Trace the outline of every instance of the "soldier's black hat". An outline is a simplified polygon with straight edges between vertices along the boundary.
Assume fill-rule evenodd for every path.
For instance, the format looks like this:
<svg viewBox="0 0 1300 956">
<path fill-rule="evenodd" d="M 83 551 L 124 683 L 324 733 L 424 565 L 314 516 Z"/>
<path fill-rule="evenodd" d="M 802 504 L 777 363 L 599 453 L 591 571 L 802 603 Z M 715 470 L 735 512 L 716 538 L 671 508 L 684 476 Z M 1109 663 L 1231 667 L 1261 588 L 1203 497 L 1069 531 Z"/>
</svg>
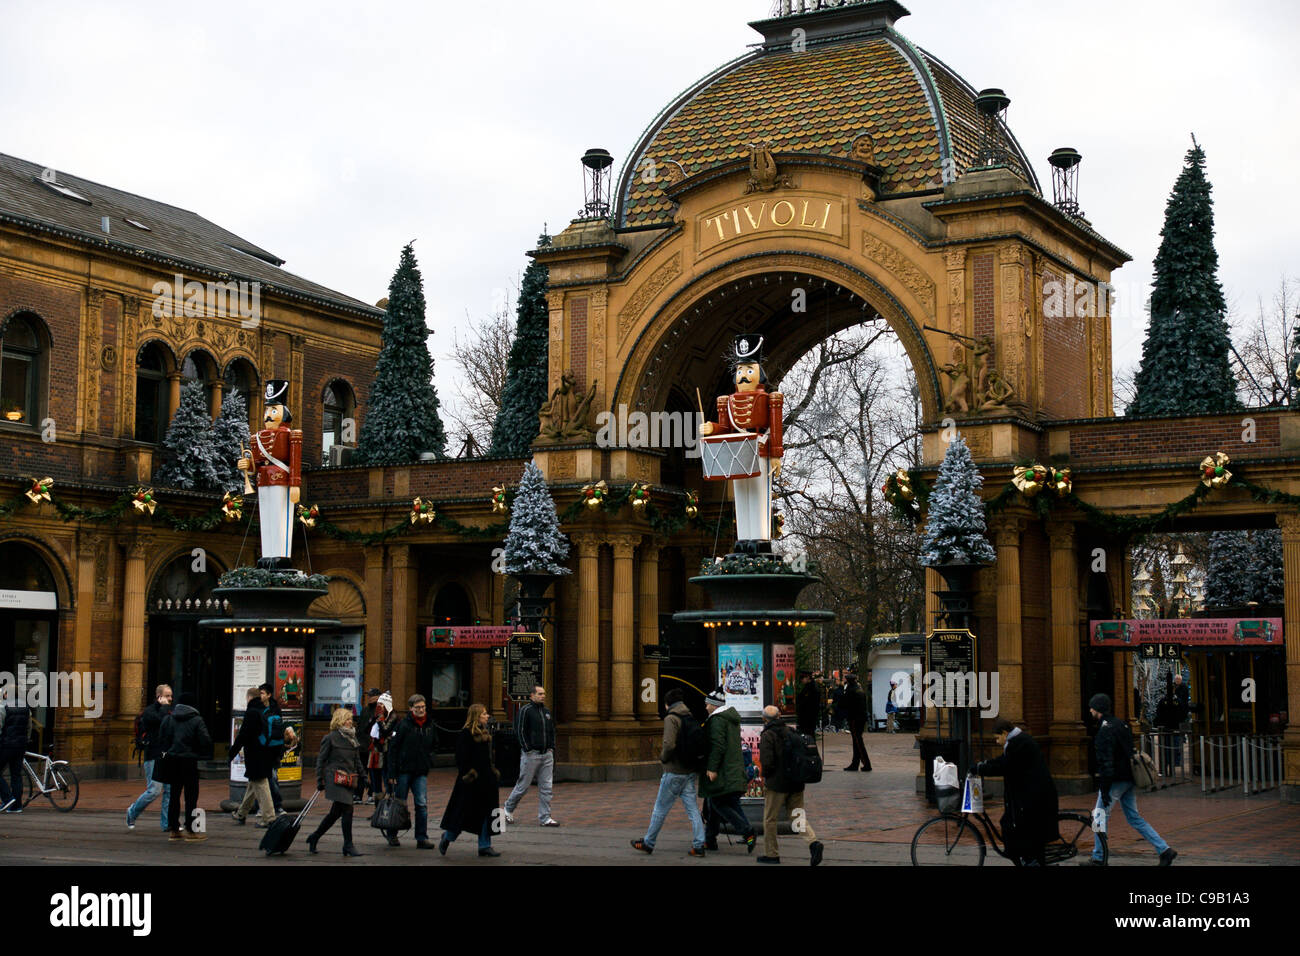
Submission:
<svg viewBox="0 0 1300 956">
<path fill-rule="evenodd" d="M 733 343 L 732 358 L 732 365 L 751 363 L 761 364 L 763 360 L 762 350 L 764 342 L 763 336 L 753 333 L 743 333 L 736 336 Z"/>
</svg>

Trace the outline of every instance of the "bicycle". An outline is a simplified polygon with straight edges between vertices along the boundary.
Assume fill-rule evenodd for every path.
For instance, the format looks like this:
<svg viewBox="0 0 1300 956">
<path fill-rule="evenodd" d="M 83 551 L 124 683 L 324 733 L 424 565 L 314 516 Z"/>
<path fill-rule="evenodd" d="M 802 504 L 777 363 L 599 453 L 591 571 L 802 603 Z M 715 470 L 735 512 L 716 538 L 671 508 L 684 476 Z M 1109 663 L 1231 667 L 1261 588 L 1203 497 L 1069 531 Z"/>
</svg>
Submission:
<svg viewBox="0 0 1300 956">
<path fill-rule="evenodd" d="M 57 811 L 70 812 L 77 804 L 79 797 L 79 782 L 76 773 L 66 760 L 54 760 L 51 756 L 29 752 L 24 754 L 23 765 L 27 782 L 27 795 L 21 804 L 25 809 L 37 796 L 45 795 Z M 39 775 L 33 767 L 33 761 L 42 768 Z"/>
<path fill-rule="evenodd" d="M 920 826 L 911 843 L 911 859 L 914 866 L 932 865 L 983 866 L 988 843 L 1000 857 L 1010 859 L 1004 847 L 999 845 L 1002 836 L 997 826 L 986 813 L 966 814 L 945 811 Z M 1094 833 L 1091 813 L 1062 810 L 1057 815 L 1059 839 L 1046 845 L 1045 862 L 1049 865 L 1060 864 L 1084 854 L 1092 856 L 1094 837 L 1099 838 L 1103 865 L 1108 861 L 1108 842 L 1105 832 Z M 988 837 L 987 843 L 980 831 L 968 817 L 981 823 Z"/>
</svg>

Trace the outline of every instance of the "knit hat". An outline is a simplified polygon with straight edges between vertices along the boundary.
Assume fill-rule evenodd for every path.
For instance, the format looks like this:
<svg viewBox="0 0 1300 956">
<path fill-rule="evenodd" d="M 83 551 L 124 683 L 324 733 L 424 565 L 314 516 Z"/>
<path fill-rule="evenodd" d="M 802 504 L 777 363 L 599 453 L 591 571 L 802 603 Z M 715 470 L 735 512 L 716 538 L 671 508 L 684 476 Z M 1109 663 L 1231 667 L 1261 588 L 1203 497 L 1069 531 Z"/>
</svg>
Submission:
<svg viewBox="0 0 1300 956">
<path fill-rule="evenodd" d="M 391 694 L 386 691 L 378 696 L 377 705 L 383 706 L 390 714 L 393 709 L 393 700 Z"/>
<path fill-rule="evenodd" d="M 726 705 L 726 699 L 723 689 L 719 687 L 705 697 L 705 703 L 720 707 Z"/>
<path fill-rule="evenodd" d="M 1112 710 L 1112 703 L 1109 696 L 1102 693 L 1098 693 L 1089 700 L 1089 708 L 1105 715 L 1109 715 Z"/>
</svg>

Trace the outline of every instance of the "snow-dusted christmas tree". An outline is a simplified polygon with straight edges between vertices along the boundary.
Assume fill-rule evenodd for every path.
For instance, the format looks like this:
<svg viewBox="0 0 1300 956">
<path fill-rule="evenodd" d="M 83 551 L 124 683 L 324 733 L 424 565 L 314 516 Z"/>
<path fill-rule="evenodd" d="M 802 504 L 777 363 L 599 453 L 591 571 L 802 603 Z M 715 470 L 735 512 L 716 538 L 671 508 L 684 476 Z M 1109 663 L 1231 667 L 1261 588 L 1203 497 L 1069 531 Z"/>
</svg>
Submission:
<svg viewBox="0 0 1300 956">
<path fill-rule="evenodd" d="M 922 545 L 922 565 L 929 566 L 956 564 L 978 565 L 992 563 L 996 558 L 995 552 L 985 535 L 986 527 L 984 506 L 978 494 L 982 480 L 963 438 L 959 436 L 949 444 L 930 497 L 926 533 Z"/>
<path fill-rule="evenodd" d="M 1239 530 L 1212 533 L 1210 541 L 1210 553 L 1207 572 L 1205 601 L 1207 608 L 1243 608 L 1252 602 L 1262 605 L 1281 605 L 1283 598 L 1282 548 L 1279 529 L 1262 529 L 1253 531 Z"/>
<path fill-rule="evenodd" d="M 178 408 L 168 427 L 162 444 L 163 462 L 156 472 L 155 481 L 162 486 L 192 490 L 215 490 L 221 486 L 222 464 L 219 460 L 221 452 L 215 442 L 205 389 L 200 382 L 192 380 L 183 384 Z"/>
<path fill-rule="evenodd" d="M 218 452 L 217 462 L 220 484 L 215 490 L 233 492 L 243 490 L 243 481 L 241 474 L 236 467 L 236 462 L 242 455 L 242 450 L 248 446 L 250 437 L 248 423 L 247 406 L 243 395 L 237 390 L 232 390 L 224 396 L 220 415 L 213 424 L 213 440 Z"/>
<path fill-rule="evenodd" d="M 505 572 L 514 575 L 561 575 L 571 573 L 562 563 L 567 558 L 570 547 L 568 540 L 560 531 L 554 502 L 541 472 L 534 463 L 529 462 L 524 469 L 519 488 L 511 506 L 511 518 L 508 533 L 504 543 Z"/>
</svg>

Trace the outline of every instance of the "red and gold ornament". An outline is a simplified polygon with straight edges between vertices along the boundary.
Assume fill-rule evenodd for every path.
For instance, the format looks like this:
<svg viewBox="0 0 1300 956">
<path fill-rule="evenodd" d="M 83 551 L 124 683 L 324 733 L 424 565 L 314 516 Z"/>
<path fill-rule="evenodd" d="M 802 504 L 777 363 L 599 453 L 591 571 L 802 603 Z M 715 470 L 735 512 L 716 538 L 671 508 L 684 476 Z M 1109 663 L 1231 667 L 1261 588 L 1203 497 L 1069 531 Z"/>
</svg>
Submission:
<svg viewBox="0 0 1300 956">
<path fill-rule="evenodd" d="M 608 491 L 607 483 L 602 480 L 594 484 L 587 484 L 581 490 L 584 502 L 588 507 L 594 510 L 602 504 Z"/>
<path fill-rule="evenodd" d="M 413 524 L 419 523 L 430 524 L 435 520 L 436 512 L 432 501 L 423 501 L 421 497 L 417 497 L 413 499 L 410 521 Z"/>
<path fill-rule="evenodd" d="M 25 493 L 28 498 L 34 503 L 38 504 L 42 501 L 51 502 L 51 497 L 50 493 L 53 485 L 53 479 L 49 477 L 39 479 L 31 478 L 32 486 Z"/>
<path fill-rule="evenodd" d="M 320 514 L 319 506 L 314 505 L 306 506 L 299 505 L 297 509 L 297 517 L 304 527 L 309 529 L 314 528 Z"/>
<path fill-rule="evenodd" d="M 223 497 L 222 508 L 223 519 L 228 522 L 239 521 L 242 517 L 243 500 L 241 496 L 235 495 L 227 491 Z"/>
<path fill-rule="evenodd" d="M 1233 475 L 1226 467 L 1231 460 L 1227 454 L 1220 452 L 1212 457 L 1208 456 L 1200 463 L 1202 483 L 1207 487 L 1219 488 L 1227 485 Z"/>
<path fill-rule="evenodd" d="M 137 513 L 142 514 L 146 513 L 152 517 L 157 505 L 153 489 L 140 487 L 133 493 L 132 502 Z"/>
</svg>

